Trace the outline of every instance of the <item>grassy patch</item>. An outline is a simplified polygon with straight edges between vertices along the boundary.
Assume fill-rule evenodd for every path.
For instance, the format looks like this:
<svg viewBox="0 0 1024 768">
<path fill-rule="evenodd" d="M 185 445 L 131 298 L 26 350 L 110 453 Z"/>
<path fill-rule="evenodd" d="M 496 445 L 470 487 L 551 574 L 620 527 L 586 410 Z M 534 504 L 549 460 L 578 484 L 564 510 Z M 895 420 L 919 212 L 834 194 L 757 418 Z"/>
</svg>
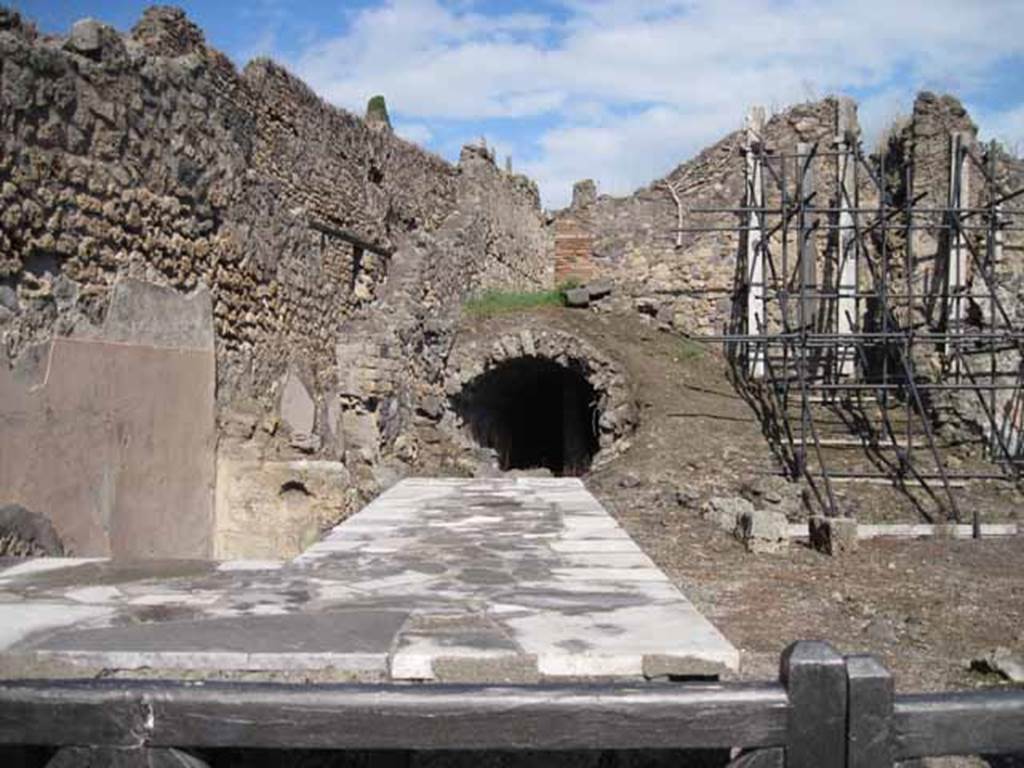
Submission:
<svg viewBox="0 0 1024 768">
<path fill-rule="evenodd" d="M 479 296 L 466 302 L 465 309 L 470 315 L 485 316 L 503 313 L 520 311 L 549 306 L 564 306 L 565 300 L 563 290 L 553 291 L 528 291 L 524 292 L 488 291 Z"/>
<path fill-rule="evenodd" d="M 680 340 L 678 350 L 678 358 L 681 362 L 685 362 L 702 358 L 706 352 L 703 344 L 688 338 L 684 338 Z"/>
</svg>

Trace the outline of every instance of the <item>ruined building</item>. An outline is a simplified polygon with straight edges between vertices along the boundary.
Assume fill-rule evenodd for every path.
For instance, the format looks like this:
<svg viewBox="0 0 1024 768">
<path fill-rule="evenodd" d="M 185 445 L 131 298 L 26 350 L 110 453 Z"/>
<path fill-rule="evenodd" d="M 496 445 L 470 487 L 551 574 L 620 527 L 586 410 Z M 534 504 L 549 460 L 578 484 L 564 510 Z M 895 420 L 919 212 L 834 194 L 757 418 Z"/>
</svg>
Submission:
<svg viewBox="0 0 1024 768">
<path fill-rule="evenodd" d="M 395 136 L 379 102 L 366 121 L 327 104 L 270 60 L 253 60 L 240 73 L 180 11 L 151 8 L 126 37 L 93 20 L 78 22 L 66 39 L 41 36 L 16 13 L 0 10 L 0 321 L 4 352 L 0 372 L 0 499 L 47 515 L 68 550 L 83 555 L 222 558 L 299 552 L 320 533 L 402 475 L 418 471 L 470 473 L 496 451 L 507 467 L 540 465 L 572 475 L 624 451 L 639 417 L 629 381 L 614 358 L 566 333 L 521 331 L 486 343 L 461 343 L 454 332 L 463 301 L 484 291 L 550 289 L 566 280 L 609 283 L 614 289 L 598 310 L 639 312 L 660 328 L 698 337 L 726 333 L 750 289 L 736 283 L 741 230 L 731 210 L 743 205 L 749 134 L 737 131 L 628 199 L 598 196 L 592 183 L 578 184 L 571 207 L 546 218 L 531 180 L 498 167 L 487 147 L 467 146 L 455 166 Z M 895 164 L 912 157 L 918 173 L 904 197 L 945 195 L 950 132 L 976 145 L 976 130 L 956 101 L 922 94 L 906 127 L 886 147 Z M 757 141 L 783 155 L 806 143 L 834 148 L 841 103 L 829 99 L 791 109 L 767 121 Z M 525 398 L 563 421 L 553 434 L 525 432 L 514 402 L 528 382 L 540 389 Z M 1020 269 L 1006 265 L 998 289 L 1018 313 Z M 1020 164 L 1003 157 L 1000 185 L 1020 186 Z M 527 451 L 530 442 L 557 445 L 551 457 Z M 823 173 L 822 197 L 834 198 L 834 178 Z"/>
</svg>

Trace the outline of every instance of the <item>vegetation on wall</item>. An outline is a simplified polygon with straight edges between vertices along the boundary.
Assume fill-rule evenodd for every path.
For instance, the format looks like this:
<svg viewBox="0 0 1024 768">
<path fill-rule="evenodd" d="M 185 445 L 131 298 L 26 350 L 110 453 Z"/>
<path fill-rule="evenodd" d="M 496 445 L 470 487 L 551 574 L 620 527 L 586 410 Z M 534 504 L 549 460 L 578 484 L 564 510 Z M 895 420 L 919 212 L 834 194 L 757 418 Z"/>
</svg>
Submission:
<svg viewBox="0 0 1024 768">
<path fill-rule="evenodd" d="M 476 316 L 489 316 L 509 312 L 521 311 L 550 306 L 564 306 L 565 302 L 564 290 L 540 291 L 497 291 L 491 290 L 469 300 L 465 303 L 464 308 L 468 314 Z"/>
</svg>

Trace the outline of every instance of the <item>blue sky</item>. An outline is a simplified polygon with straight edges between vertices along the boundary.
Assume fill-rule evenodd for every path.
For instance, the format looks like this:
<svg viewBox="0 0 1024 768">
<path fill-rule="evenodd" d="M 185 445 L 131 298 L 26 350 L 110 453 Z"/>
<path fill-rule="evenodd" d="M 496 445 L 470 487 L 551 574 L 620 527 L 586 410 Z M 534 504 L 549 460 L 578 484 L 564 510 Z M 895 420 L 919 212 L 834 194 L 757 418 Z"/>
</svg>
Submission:
<svg viewBox="0 0 1024 768">
<path fill-rule="evenodd" d="M 749 105 L 762 104 L 772 109 L 835 92 L 857 98 L 867 143 L 896 117 L 909 111 L 915 92 L 924 88 L 956 94 L 965 102 L 986 138 L 999 138 L 1020 153 L 1024 142 L 1024 7 L 1022 0 L 865 0 L 843 3 L 830 0 L 483 0 L 404 0 L 288 3 L 281 0 L 181 2 L 212 43 L 241 66 L 255 55 L 268 55 L 298 74 L 328 101 L 361 114 L 369 95 L 385 94 L 397 132 L 453 160 L 462 144 L 483 137 L 517 168 L 538 180 L 547 207 L 565 205 L 575 179 L 594 177 L 603 193 L 624 194 L 651 181 L 739 125 Z M 148 3 L 123 0 L 8 0 L 47 33 L 64 34 L 76 18 L 93 16 L 127 31 Z"/>
</svg>

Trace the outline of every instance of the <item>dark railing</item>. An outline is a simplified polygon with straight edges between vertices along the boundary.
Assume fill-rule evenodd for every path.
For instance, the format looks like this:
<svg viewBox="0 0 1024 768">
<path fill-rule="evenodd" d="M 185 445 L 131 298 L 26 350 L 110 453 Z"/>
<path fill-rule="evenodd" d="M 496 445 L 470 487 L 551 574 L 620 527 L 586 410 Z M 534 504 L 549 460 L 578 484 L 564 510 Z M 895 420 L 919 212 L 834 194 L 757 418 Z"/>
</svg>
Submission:
<svg viewBox="0 0 1024 768">
<path fill-rule="evenodd" d="M 806 768 L 877 768 L 915 757 L 957 754 L 1005 754 L 1024 751 L 1024 689 L 1003 689 L 929 695 L 894 695 L 892 675 L 872 656 L 842 656 L 824 642 L 798 642 L 783 653 L 779 683 L 661 683 L 621 685 L 444 686 L 436 685 L 311 685 L 123 680 L 0 681 L 0 758 L 4 765 L 45 765 L 55 749 L 88 747 L 118 755 L 118 765 L 205 766 L 203 750 L 230 748 L 293 750 L 526 750 L 741 749 L 730 766 Z M 134 753 L 139 762 L 123 761 Z"/>
</svg>

